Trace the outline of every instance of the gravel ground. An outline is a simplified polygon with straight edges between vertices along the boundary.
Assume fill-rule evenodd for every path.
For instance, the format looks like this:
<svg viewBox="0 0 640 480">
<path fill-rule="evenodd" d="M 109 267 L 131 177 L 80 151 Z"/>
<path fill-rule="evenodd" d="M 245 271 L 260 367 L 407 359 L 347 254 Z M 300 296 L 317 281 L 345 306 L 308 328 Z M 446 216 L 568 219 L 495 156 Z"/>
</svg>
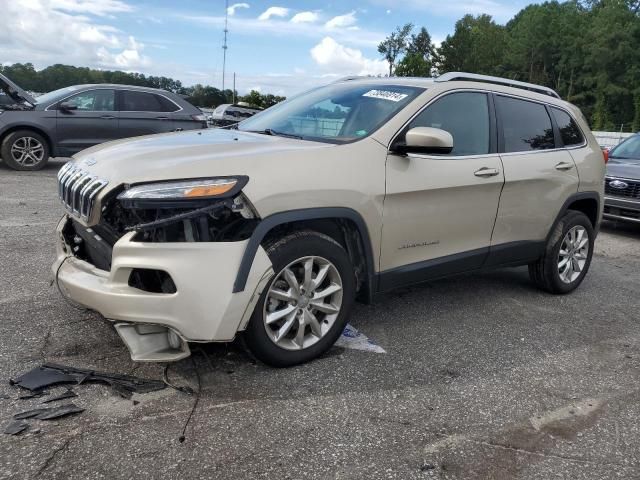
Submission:
<svg viewBox="0 0 640 480">
<path fill-rule="evenodd" d="M 502 270 L 429 283 L 378 297 L 373 305 L 356 307 L 351 323 L 388 351 L 385 355 L 334 347 L 323 359 L 293 369 L 275 370 L 253 362 L 239 345 L 212 345 L 170 368 L 172 382 L 197 389 L 200 378 L 200 397 L 182 442 L 178 441 L 197 397 L 169 389 L 124 400 L 102 385 L 79 386 L 75 403 L 87 411 L 56 421 L 32 421 L 31 431 L 18 436 L 0 435 L 0 478 L 151 478 L 271 479 L 586 478 L 640 478 L 640 322 L 640 227 L 604 224 L 591 270 L 583 285 L 571 296 L 551 296 L 538 291 L 529 283 L 526 269 Z M 41 173 L 17 173 L 0 167 L 0 370 L 6 380 L 46 361 L 158 379 L 163 375 L 161 365 L 133 363 L 110 324 L 94 313 L 78 310 L 64 301 L 51 283 L 50 265 L 53 259 L 53 229 L 62 212 L 55 197 L 55 175 L 62 162 L 54 161 Z M 18 390 L 3 381 L 0 387 L 0 414 L 4 427 L 14 413 L 36 407 L 43 399 L 17 400 Z"/>
</svg>

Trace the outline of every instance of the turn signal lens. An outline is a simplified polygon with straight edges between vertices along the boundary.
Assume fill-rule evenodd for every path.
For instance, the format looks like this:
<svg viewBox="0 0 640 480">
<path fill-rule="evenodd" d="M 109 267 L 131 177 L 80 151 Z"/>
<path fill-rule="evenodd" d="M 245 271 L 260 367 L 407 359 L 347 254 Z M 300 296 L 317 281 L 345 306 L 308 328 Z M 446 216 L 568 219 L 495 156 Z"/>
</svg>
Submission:
<svg viewBox="0 0 640 480">
<path fill-rule="evenodd" d="M 220 195 L 225 193 L 231 190 L 235 185 L 237 181 L 235 181 L 225 184 L 216 185 L 200 186 L 194 187 L 185 191 L 184 196 L 188 198 L 207 197 Z"/>
<path fill-rule="evenodd" d="M 602 154 L 603 152 L 603 159 L 605 164 L 607 164 L 609 160 L 609 149 L 603 149 Z"/>
</svg>

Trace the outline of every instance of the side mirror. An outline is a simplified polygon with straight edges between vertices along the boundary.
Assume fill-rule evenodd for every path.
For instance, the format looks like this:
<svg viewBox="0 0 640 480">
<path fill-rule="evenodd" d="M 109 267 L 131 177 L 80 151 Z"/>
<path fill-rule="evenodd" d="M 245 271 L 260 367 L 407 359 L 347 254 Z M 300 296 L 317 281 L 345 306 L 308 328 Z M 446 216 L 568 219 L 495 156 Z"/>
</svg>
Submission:
<svg viewBox="0 0 640 480">
<path fill-rule="evenodd" d="M 404 142 L 396 142 L 392 148 L 393 151 L 404 154 L 409 153 L 440 154 L 449 154 L 453 149 L 453 138 L 451 134 L 445 130 L 428 127 L 416 127 L 411 129 L 406 133 Z"/>
<path fill-rule="evenodd" d="M 62 102 L 58 105 L 58 109 L 62 111 L 67 111 L 77 110 L 77 105 L 72 104 L 68 102 Z"/>
</svg>

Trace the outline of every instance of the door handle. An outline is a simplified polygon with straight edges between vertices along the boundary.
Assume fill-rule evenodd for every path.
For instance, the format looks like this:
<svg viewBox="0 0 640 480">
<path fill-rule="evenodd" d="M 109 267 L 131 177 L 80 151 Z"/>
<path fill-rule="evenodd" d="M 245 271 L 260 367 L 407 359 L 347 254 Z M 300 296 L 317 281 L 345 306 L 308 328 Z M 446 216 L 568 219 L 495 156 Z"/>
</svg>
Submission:
<svg viewBox="0 0 640 480">
<path fill-rule="evenodd" d="M 571 169 L 575 166 L 573 164 L 566 162 L 560 162 L 554 167 L 558 170 L 562 171 L 566 171 Z"/>
<path fill-rule="evenodd" d="M 493 168 L 484 167 L 474 172 L 474 175 L 478 177 L 490 177 L 498 175 L 501 172 L 497 169 Z"/>
<path fill-rule="evenodd" d="M 110 120 L 115 119 L 115 116 L 111 115 L 104 115 L 99 118 Z"/>
<path fill-rule="evenodd" d="M 160 117 L 156 117 L 156 119 L 161 120 L 169 120 L 169 117 L 165 116 L 158 116 Z"/>
</svg>

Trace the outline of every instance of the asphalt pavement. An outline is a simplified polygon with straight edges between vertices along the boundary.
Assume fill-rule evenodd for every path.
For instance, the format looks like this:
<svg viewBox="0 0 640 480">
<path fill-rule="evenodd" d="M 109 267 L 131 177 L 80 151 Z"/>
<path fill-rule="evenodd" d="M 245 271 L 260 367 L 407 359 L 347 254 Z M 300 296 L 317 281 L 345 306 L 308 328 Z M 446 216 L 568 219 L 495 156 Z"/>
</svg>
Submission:
<svg viewBox="0 0 640 480">
<path fill-rule="evenodd" d="M 552 296 L 534 289 L 524 268 L 501 270 L 433 282 L 380 296 L 372 306 L 357 305 L 350 323 L 387 353 L 336 347 L 318 361 L 288 369 L 272 369 L 252 360 L 239 343 L 196 348 L 192 358 L 169 366 L 169 381 L 201 392 L 193 395 L 170 389 L 123 399 L 101 384 L 75 386 L 78 397 L 71 400 L 85 412 L 53 421 L 30 420 L 31 428 L 19 436 L 0 435 L 0 478 L 91 479 L 147 478 L 188 479 L 295 479 L 566 478 L 577 479 L 640 478 L 640 227 L 606 223 L 597 241 L 592 268 L 582 286 L 570 296 Z M 22 400 L 8 381 L 45 361 L 161 380 L 162 365 L 134 363 L 108 321 L 65 302 L 51 283 L 55 226 L 63 211 L 56 198 L 55 177 L 61 161 L 53 161 L 43 172 L 17 173 L 0 166 L 0 425 L 7 426 L 15 413 L 41 406 L 42 398 Z"/>
</svg>

